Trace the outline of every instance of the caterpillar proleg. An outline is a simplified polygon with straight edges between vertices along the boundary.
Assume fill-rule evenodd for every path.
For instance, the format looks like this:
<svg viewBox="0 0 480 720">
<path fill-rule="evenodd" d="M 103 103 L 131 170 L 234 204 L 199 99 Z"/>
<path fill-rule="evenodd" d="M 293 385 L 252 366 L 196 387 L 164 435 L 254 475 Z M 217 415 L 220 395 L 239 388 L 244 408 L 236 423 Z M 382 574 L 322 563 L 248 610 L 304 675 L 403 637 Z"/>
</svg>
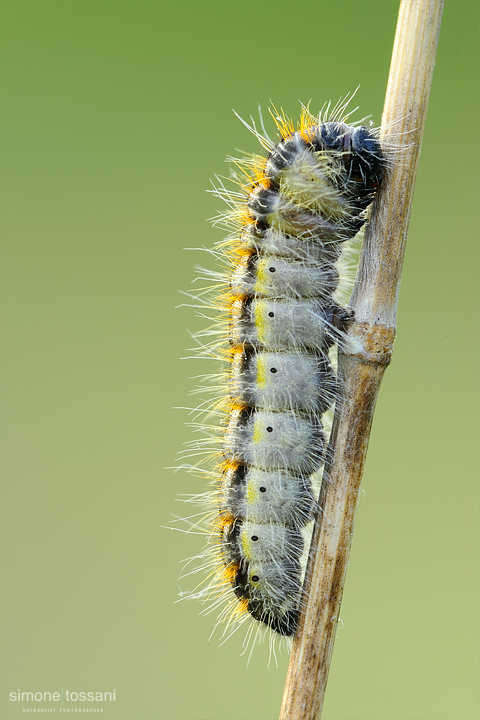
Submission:
<svg viewBox="0 0 480 720">
<path fill-rule="evenodd" d="M 385 164 L 376 129 L 360 124 L 348 124 L 348 98 L 314 116 L 303 106 L 298 127 L 282 113 L 272 112 L 279 136 L 275 140 L 245 123 L 263 147 L 265 153 L 234 161 L 236 190 L 229 190 L 221 179 L 213 192 L 229 206 L 214 222 L 226 226 L 232 233 L 211 251 L 224 267 L 223 273 L 201 270 L 210 285 L 190 295 L 201 309 L 212 308 L 217 312 L 212 326 L 196 336 L 200 353 L 223 363 L 220 374 L 206 376 L 206 386 L 198 390 L 214 394 L 197 409 L 219 422 L 195 425 L 208 436 L 192 443 L 186 455 L 201 453 L 205 459 L 197 465 L 181 466 L 209 477 L 213 490 L 189 501 L 206 503 L 207 544 L 203 555 L 195 557 L 209 578 L 189 595 L 208 602 L 208 610 L 220 609 L 218 622 L 226 621 L 226 633 L 251 617 L 283 636 L 292 636 L 297 625 L 304 570 L 303 555 L 308 528 L 318 510 L 313 484 L 323 466 L 327 444 L 324 414 L 331 409 L 339 393 L 330 356 L 332 349 L 343 342 L 354 313 L 337 298 L 342 273 L 339 269 L 343 246 L 361 230 L 367 219 L 367 210 L 383 178 Z"/>
</svg>

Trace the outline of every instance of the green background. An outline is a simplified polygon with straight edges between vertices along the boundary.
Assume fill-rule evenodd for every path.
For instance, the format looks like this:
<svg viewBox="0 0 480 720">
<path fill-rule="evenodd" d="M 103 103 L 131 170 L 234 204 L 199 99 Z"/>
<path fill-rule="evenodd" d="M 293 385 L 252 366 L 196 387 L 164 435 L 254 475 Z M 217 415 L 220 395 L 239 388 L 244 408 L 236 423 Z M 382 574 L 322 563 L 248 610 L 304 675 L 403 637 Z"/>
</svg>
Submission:
<svg viewBox="0 0 480 720">
<path fill-rule="evenodd" d="M 2 293 L 3 662 L 1 700 L 2 720 L 24 717 L 21 704 L 7 701 L 10 691 L 116 690 L 117 703 L 105 704 L 103 716 L 117 720 L 265 720 L 277 717 L 288 657 L 269 669 L 267 644 L 257 649 L 247 670 L 239 636 L 218 648 L 218 636 L 208 640 L 214 618 L 198 616 L 198 603 L 176 603 L 181 560 L 199 551 L 203 539 L 162 529 L 175 514 L 190 514 L 174 500 L 178 493 L 202 491 L 200 481 L 167 469 L 191 433 L 183 426 L 187 414 L 171 407 L 190 405 L 188 376 L 213 370 L 209 364 L 179 361 L 191 343 L 186 332 L 202 325 L 189 309 L 174 310 L 195 275 L 193 265 L 207 259 L 182 248 L 208 246 L 223 236 L 206 221 L 222 205 L 205 191 L 215 173 L 226 174 L 225 156 L 258 148 L 230 108 L 247 118 L 272 101 L 294 117 L 310 98 L 313 111 L 359 87 L 359 114 L 380 121 L 399 4 L 388 0 L 357 2 L 247 0 L 44 2 L 1 3 L 3 208 Z M 476 465 L 478 314 L 476 302 L 478 201 L 478 2 L 446 2 L 415 197 L 401 293 L 395 351 L 378 402 L 344 598 L 323 719 L 440 720 L 477 718 L 478 620 L 478 506 Z"/>
</svg>

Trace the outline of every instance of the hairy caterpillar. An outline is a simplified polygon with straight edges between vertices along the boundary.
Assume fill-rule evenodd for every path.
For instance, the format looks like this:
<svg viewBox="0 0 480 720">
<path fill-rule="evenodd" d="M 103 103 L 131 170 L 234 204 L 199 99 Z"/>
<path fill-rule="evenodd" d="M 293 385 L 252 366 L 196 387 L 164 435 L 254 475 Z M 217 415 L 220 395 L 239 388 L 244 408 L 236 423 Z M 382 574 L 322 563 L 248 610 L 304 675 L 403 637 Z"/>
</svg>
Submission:
<svg viewBox="0 0 480 720">
<path fill-rule="evenodd" d="M 342 343 L 353 313 L 335 298 L 339 282 L 338 266 L 344 243 L 354 237 L 366 222 L 366 211 L 382 181 L 385 165 L 376 130 L 357 124 L 347 125 L 346 100 L 314 117 L 304 106 L 297 129 L 283 114 L 273 113 L 279 136 L 275 141 L 247 124 L 267 153 L 233 161 L 242 175 L 233 177 L 239 188 L 232 192 L 220 181 L 214 192 L 226 202 L 230 210 L 216 219 L 234 232 L 211 251 L 225 267 L 225 273 L 202 270 L 213 284 L 192 295 L 198 307 L 218 310 L 213 326 L 197 335 L 201 355 L 218 359 L 224 365 L 221 374 L 206 376 L 209 384 L 198 391 L 210 390 L 217 396 L 196 409 L 220 420 L 218 425 L 199 424 L 195 427 L 207 433 L 206 440 L 192 442 L 187 454 L 201 452 L 214 469 L 185 465 L 181 467 L 210 476 L 214 490 L 189 501 L 206 503 L 207 546 L 204 554 L 195 558 L 209 574 L 209 587 L 199 587 L 188 596 L 210 601 L 209 610 L 220 609 L 219 622 L 225 620 L 235 628 L 250 616 L 285 637 L 294 634 L 299 615 L 306 527 L 311 523 L 317 509 L 312 482 L 324 463 L 327 442 L 323 417 L 340 393 L 328 353 L 337 344 Z"/>
</svg>

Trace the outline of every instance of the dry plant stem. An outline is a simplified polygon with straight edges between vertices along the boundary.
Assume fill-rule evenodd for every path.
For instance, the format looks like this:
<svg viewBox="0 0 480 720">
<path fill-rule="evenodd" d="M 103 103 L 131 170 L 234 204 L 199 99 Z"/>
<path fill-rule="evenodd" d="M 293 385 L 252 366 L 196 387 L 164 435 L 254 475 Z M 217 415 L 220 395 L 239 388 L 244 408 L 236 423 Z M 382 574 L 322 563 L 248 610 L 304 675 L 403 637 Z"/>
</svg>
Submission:
<svg viewBox="0 0 480 720">
<path fill-rule="evenodd" d="M 342 399 L 337 404 L 328 460 L 325 469 L 320 498 L 321 513 L 314 532 L 305 582 L 303 609 L 294 641 L 279 720 L 314 720 L 321 715 L 351 545 L 357 504 L 376 399 L 384 372 L 390 361 L 395 333 L 397 302 L 412 199 L 431 84 L 444 0 L 401 0 L 381 130 L 382 145 L 386 148 L 396 146 L 391 156 L 393 165 L 375 204 L 367 231 L 351 302 L 356 319 L 349 334 L 357 341 L 351 351 L 339 354 L 339 384 L 342 389 Z"/>
</svg>

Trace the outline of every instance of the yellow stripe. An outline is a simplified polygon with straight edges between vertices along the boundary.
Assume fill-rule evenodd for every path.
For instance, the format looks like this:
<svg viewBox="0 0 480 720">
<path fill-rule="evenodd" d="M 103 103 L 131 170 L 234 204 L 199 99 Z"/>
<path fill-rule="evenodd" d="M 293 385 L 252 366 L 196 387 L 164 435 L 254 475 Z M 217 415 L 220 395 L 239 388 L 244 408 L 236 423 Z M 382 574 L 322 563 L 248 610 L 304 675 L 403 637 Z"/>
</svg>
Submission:
<svg viewBox="0 0 480 720">
<path fill-rule="evenodd" d="M 265 360 L 261 355 L 257 355 L 257 377 L 256 379 L 258 388 L 263 389 L 266 385 L 267 378 L 266 375 Z"/>
<path fill-rule="evenodd" d="M 259 342 L 264 343 L 265 341 L 266 328 L 265 323 L 265 301 L 257 301 L 255 305 L 255 326 Z"/>
<path fill-rule="evenodd" d="M 252 437 L 253 443 L 258 443 L 262 442 L 263 436 L 261 423 L 256 420 L 255 420 L 254 424 L 253 435 Z"/>
<path fill-rule="evenodd" d="M 251 504 L 255 502 L 256 502 L 258 496 L 256 490 L 254 483 L 251 481 L 247 482 L 246 497 L 247 503 Z"/>
<path fill-rule="evenodd" d="M 251 546 L 250 540 L 245 531 L 241 532 L 241 540 L 243 552 L 244 555 L 247 560 L 251 560 L 251 554 L 250 550 Z"/>
<path fill-rule="evenodd" d="M 268 278 L 266 270 L 267 261 L 263 259 L 258 262 L 257 266 L 256 275 L 255 292 L 259 294 L 265 294 L 268 289 Z"/>
</svg>

